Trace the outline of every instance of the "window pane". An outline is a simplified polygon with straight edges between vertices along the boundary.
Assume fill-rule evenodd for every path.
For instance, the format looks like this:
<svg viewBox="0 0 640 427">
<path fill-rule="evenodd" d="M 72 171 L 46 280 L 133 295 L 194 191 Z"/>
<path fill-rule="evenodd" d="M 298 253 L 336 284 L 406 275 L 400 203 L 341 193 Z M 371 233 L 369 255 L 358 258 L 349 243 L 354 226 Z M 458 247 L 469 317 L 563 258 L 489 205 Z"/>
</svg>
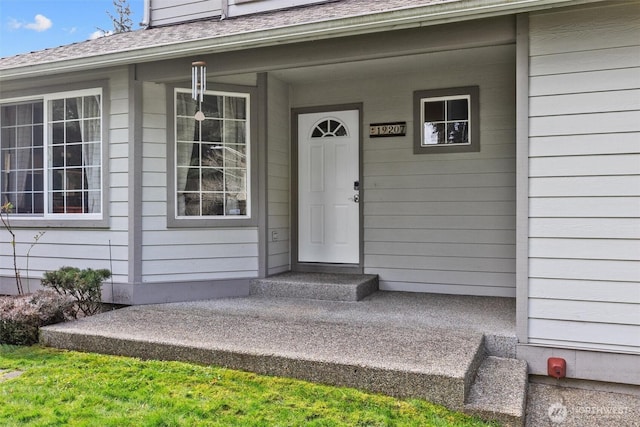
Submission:
<svg viewBox="0 0 640 427">
<path fill-rule="evenodd" d="M 83 196 L 82 192 L 67 192 L 64 197 L 65 209 L 60 213 L 84 213 L 83 205 L 84 207 L 83 200 Z"/>
<path fill-rule="evenodd" d="M 212 166 L 223 167 L 223 147 L 219 144 L 202 144 L 202 165 L 211 167 Z"/>
<path fill-rule="evenodd" d="M 64 189 L 64 170 L 61 169 L 51 170 L 51 181 L 50 186 L 51 184 L 51 189 L 55 191 L 58 190 L 58 191 Z"/>
<path fill-rule="evenodd" d="M 436 101 L 434 102 L 424 102 L 424 118 L 425 122 L 430 122 L 445 121 L 445 101 Z"/>
<path fill-rule="evenodd" d="M 16 129 L 12 127 L 10 128 L 2 128 L 0 135 L 1 141 L 1 146 L 4 150 L 4 148 L 11 148 L 16 146 Z"/>
<path fill-rule="evenodd" d="M 246 169 L 246 146 L 242 145 L 231 145 L 226 147 L 225 167 L 240 168 Z"/>
<path fill-rule="evenodd" d="M 64 213 L 64 206 L 65 204 L 64 197 L 63 193 L 59 192 L 55 192 L 50 194 L 50 203 L 49 201 L 50 206 L 49 208 L 51 212 L 56 213 Z"/>
<path fill-rule="evenodd" d="M 76 142 L 82 142 L 82 135 L 80 129 L 80 121 L 72 121 L 66 123 L 66 138 L 65 143 Z"/>
<path fill-rule="evenodd" d="M 52 131 L 52 141 L 50 141 L 54 144 L 60 144 L 64 143 L 64 123 L 54 123 L 51 125 Z"/>
<path fill-rule="evenodd" d="M 244 98 L 232 97 L 225 97 L 225 118 L 230 119 L 246 119 L 246 101 Z"/>
<path fill-rule="evenodd" d="M 468 122 L 455 122 L 453 123 L 449 123 L 447 127 L 447 133 L 448 143 L 452 143 L 463 144 L 469 143 L 468 136 Z"/>
<path fill-rule="evenodd" d="M 245 126 L 246 122 L 234 121 L 226 121 L 225 126 L 225 143 L 245 143 L 245 139 L 246 135 L 245 130 Z"/>
<path fill-rule="evenodd" d="M 205 120 L 201 123 L 202 131 L 202 136 L 201 140 L 209 142 L 222 142 L 221 135 L 222 120 Z"/>
<path fill-rule="evenodd" d="M 192 167 L 193 168 L 188 168 L 188 171 L 186 179 L 185 191 L 201 191 L 200 184 L 200 169 Z"/>
<path fill-rule="evenodd" d="M 188 216 L 200 216 L 200 197 L 199 193 L 185 193 L 183 196 L 185 203 L 185 212 L 180 214 Z"/>
<path fill-rule="evenodd" d="M 224 215 L 224 195 L 216 193 L 204 193 L 202 196 L 202 215 Z"/>
<path fill-rule="evenodd" d="M 190 168 L 188 167 L 178 167 L 177 170 L 177 188 L 182 189 L 186 189 L 187 185 L 187 183 L 188 173 Z"/>
<path fill-rule="evenodd" d="M 223 184 L 224 179 L 224 175 L 221 169 L 202 169 L 202 191 L 221 191 L 224 189 Z"/>
<path fill-rule="evenodd" d="M 447 101 L 447 120 L 450 121 L 464 120 L 468 120 L 468 99 L 459 99 L 457 100 L 451 100 Z"/>
<path fill-rule="evenodd" d="M 33 104 L 33 123 L 36 124 L 42 124 L 43 122 L 43 103 L 39 102 Z"/>
<path fill-rule="evenodd" d="M 31 213 L 38 214 L 43 214 L 44 212 L 44 194 L 40 192 L 41 193 L 34 193 L 33 198 L 33 212 Z"/>
<path fill-rule="evenodd" d="M 238 169 L 226 169 L 226 190 L 230 192 L 237 192 L 245 190 L 245 184 L 246 180 L 245 171 Z"/>
<path fill-rule="evenodd" d="M 43 136 L 44 138 L 43 131 L 43 126 L 41 125 L 37 125 L 33 127 L 33 145 L 39 147 L 43 146 Z"/>
<path fill-rule="evenodd" d="M 6 149 L 2 149 L 1 154 L 2 164 L 2 168 L 3 172 L 7 172 L 11 167 L 11 157 L 12 159 L 11 152 L 13 151 Z"/>
<path fill-rule="evenodd" d="M 188 116 L 192 117 L 195 112 L 195 106 L 196 104 L 194 100 L 192 100 L 190 93 L 176 93 L 176 109 L 177 115 L 182 116 Z"/>
<path fill-rule="evenodd" d="M 81 190 L 85 187 L 84 184 L 84 175 L 82 169 L 71 169 L 69 167 L 66 171 L 66 177 L 65 190 Z"/>
<path fill-rule="evenodd" d="M 28 126 L 26 127 L 21 127 L 17 128 L 17 136 L 16 147 L 28 147 L 32 146 L 32 127 Z"/>
<path fill-rule="evenodd" d="M 101 213 L 101 206 L 102 202 L 101 197 L 101 191 L 88 191 L 84 193 L 86 212 L 89 213 Z"/>
<path fill-rule="evenodd" d="M 82 144 L 82 152 L 83 160 L 82 164 L 86 166 L 100 166 L 101 153 L 100 151 L 101 147 L 99 143 L 91 143 L 87 144 Z"/>
<path fill-rule="evenodd" d="M 31 156 L 32 152 L 30 148 L 24 149 L 18 149 L 14 151 L 15 155 L 15 161 L 14 168 L 20 170 L 31 170 Z"/>
<path fill-rule="evenodd" d="M 84 142 L 99 142 L 101 139 L 100 124 L 100 120 L 91 119 L 93 120 L 87 120 L 83 122 L 84 129 L 84 133 L 81 140 Z"/>
<path fill-rule="evenodd" d="M 89 167 L 84 169 L 85 177 L 84 189 L 94 190 L 93 193 L 95 193 L 100 190 L 100 179 L 101 167 Z M 99 191 L 98 193 L 97 193 L 99 198 Z"/>
<path fill-rule="evenodd" d="M 25 181 L 24 188 L 25 192 L 29 192 L 33 191 L 33 175 L 30 173 L 25 175 Z"/>
<path fill-rule="evenodd" d="M 43 179 L 44 177 L 42 171 L 37 171 L 39 172 L 34 172 L 32 176 L 32 182 L 33 190 L 38 192 L 42 192 L 44 190 Z"/>
<path fill-rule="evenodd" d="M 51 152 L 50 165 L 54 167 L 64 167 L 65 163 L 64 146 L 60 145 L 62 146 L 55 146 L 51 148 Z"/>
<path fill-rule="evenodd" d="M 64 120 L 65 116 L 64 111 L 64 99 L 57 99 L 59 100 L 54 100 L 50 102 L 50 108 L 51 120 L 53 121 L 57 121 Z"/>
<path fill-rule="evenodd" d="M 74 144 L 72 145 L 67 145 L 66 154 L 66 166 L 82 166 L 82 144 Z"/>
<path fill-rule="evenodd" d="M 442 123 L 424 123 L 424 138 L 423 145 L 428 145 L 445 144 L 445 125 Z"/>
<path fill-rule="evenodd" d="M 32 104 L 22 104 L 17 106 L 17 125 L 33 124 L 33 113 Z"/>
<path fill-rule="evenodd" d="M 2 106 L 2 113 L 0 117 L 1 122 L 0 123 L 3 127 L 12 126 L 16 126 L 17 109 L 17 105 L 12 105 L 8 106 Z"/>
<path fill-rule="evenodd" d="M 226 215 L 246 215 L 246 193 L 228 193 L 226 201 Z"/>
<path fill-rule="evenodd" d="M 205 95 L 202 103 L 201 110 L 204 114 L 206 118 L 222 118 L 223 114 L 223 106 L 222 108 L 223 97 L 219 96 Z"/>
<path fill-rule="evenodd" d="M 177 137 L 177 141 L 198 141 L 200 137 L 200 128 L 199 124 L 195 119 L 191 118 L 178 118 L 176 123 Z"/>
<path fill-rule="evenodd" d="M 84 97 L 84 112 L 83 116 L 86 120 L 86 118 L 100 118 L 100 96 L 96 95 L 97 96 L 90 96 Z"/>
<path fill-rule="evenodd" d="M 80 118 L 80 113 L 82 110 L 82 98 L 67 98 L 66 101 L 65 119 L 72 120 Z"/>
<path fill-rule="evenodd" d="M 177 145 L 177 155 L 176 161 L 178 166 L 187 166 L 191 164 L 192 151 L 194 144 L 192 143 L 180 143 L 180 141 Z"/>
<path fill-rule="evenodd" d="M 12 192 L 16 192 L 18 189 L 17 183 L 18 179 L 18 174 L 16 171 L 12 171 L 7 174 L 5 178 L 7 182 L 5 183 L 4 184 L 7 190 Z M 13 205 L 17 207 L 17 205 L 14 201 Z"/>
<path fill-rule="evenodd" d="M 34 170 L 35 169 L 42 170 L 43 168 L 43 148 L 39 147 L 41 148 L 34 148 L 33 151 L 33 157 L 32 162 Z"/>
</svg>

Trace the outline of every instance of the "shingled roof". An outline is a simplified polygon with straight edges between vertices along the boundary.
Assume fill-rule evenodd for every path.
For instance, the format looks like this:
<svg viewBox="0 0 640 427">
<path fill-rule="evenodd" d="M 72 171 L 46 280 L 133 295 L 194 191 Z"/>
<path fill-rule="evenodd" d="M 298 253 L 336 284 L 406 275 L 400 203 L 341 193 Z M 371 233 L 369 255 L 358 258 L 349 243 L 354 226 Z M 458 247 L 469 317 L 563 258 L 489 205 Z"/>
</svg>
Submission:
<svg viewBox="0 0 640 427">
<path fill-rule="evenodd" d="M 0 79 L 22 78 L 30 76 L 91 69 L 181 57 L 260 47 L 271 45 L 399 29 L 526 12 L 539 9 L 603 1 L 599 0 L 335 0 L 323 3 L 224 19 L 212 19 L 138 30 L 0 59 Z"/>
<path fill-rule="evenodd" d="M 0 59 L 0 70 L 57 62 L 80 58 L 87 58 L 142 50 L 154 47 L 174 45 L 178 51 L 181 44 L 193 41 L 222 38 L 233 35 L 252 33 L 319 22 L 323 22 L 352 17 L 359 17 L 394 10 L 415 8 L 444 2 L 447 0 L 339 0 L 331 2 L 289 9 L 231 18 L 223 20 L 213 19 L 140 30 L 112 35 L 100 38 L 13 56 Z"/>
</svg>

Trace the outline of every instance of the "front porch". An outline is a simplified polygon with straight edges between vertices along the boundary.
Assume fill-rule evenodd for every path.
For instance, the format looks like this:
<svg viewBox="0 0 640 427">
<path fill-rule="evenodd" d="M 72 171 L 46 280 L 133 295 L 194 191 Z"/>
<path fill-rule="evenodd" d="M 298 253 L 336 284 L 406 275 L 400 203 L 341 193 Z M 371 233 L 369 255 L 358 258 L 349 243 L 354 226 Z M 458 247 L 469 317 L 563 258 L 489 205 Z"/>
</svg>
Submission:
<svg viewBox="0 0 640 427">
<path fill-rule="evenodd" d="M 526 398 L 527 369 L 525 363 L 515 359 L 515 300 L 506 298 L 391 292 L 375 292 L 359 301 L 335 301 L 318 299 L 273 297 L 262 287 L 259 294 L 248 297 L 129 307 L 76 321 L 44 328 L 41 333 L 41 343 L 54 347 L 157 359 L 179 360 L 218 365 L 265 374 L 291 377 L 329 384 L 349 386 L 397 396 L 420 397 L 448 407 L 515 425 L 522 425 Z M 321 292 L 314 297 L 322 298 Z"/>
</svg>

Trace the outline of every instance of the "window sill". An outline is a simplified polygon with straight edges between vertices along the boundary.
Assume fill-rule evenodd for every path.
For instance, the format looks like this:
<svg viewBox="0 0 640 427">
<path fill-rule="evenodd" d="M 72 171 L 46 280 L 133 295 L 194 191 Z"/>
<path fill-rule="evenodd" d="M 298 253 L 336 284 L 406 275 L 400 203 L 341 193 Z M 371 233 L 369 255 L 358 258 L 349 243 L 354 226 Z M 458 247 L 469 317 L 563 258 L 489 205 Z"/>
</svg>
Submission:
<svg viewBox="0 0 640 427">
<path fill-rule="evenodd" d="M 200 217 L 196 218 L 181 217 L 179 218 L 167 218 L 167 228 L 230 228 L 257 227 L 257 218 L 235 218 L 231 217 L 225 218 L 204 218 Z"/>
<path fill-rule="evenodd" d="M 109 228 L 109 224 L 108 219 L 94 216 L 86 217 L 83 215 L 66 214 L 64 215 L 55 215 L 44 218 L 45 217 L 37 217 L 31 218 L 10 216 L 10 222 L 12 227 L 17 228 L 66 228 L 70 229 L 99 228 Z"/>
</svg>

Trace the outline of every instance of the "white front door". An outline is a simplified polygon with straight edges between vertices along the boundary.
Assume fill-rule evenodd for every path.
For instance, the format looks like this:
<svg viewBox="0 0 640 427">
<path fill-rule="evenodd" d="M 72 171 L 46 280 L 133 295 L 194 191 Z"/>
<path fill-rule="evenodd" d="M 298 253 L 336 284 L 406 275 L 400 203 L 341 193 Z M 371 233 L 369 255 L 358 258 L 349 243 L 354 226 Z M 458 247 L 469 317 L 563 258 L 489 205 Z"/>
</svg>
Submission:
<svg viewBox="0 0 640 427">
<path fill-rule="evenodd" d="M 343 111 L 299 114 L 298 119 L 298 262 L 357 264 L 360 262 L 359 183 L 359 110 L 354 110 Z"/>
</svg>

